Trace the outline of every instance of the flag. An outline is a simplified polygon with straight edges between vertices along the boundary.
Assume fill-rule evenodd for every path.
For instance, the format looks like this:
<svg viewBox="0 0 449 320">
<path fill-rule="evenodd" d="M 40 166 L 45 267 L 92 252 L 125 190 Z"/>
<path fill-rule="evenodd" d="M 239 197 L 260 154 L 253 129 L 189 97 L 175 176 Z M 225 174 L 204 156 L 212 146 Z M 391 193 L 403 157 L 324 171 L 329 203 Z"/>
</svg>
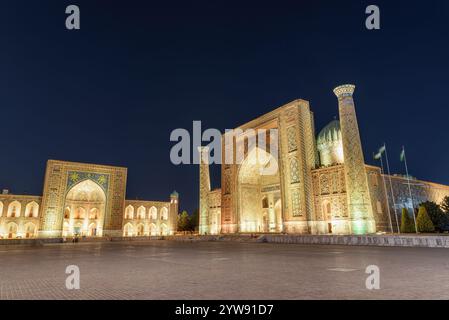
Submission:
<svg viewBox="0 0 449 320">
<path fill-rule="evenodd" d="M 400 161 L 403 162 L 404 162 L 405 158 L 405 149 L 403 148 L 400 155 Z"/>
<path fill-rule="evenodd" d="M 374 155 L 374 159 L 377 160 L 381 159 L 382 155 L 382 153 L 378 152 L 378 153 Z"/>
<path fill-rule="evenodd" d="M 379 154 L 381 154 L 381 155 L 385 152 L 386 148 L 384 144 L 379 150 Z"/>
</svg>

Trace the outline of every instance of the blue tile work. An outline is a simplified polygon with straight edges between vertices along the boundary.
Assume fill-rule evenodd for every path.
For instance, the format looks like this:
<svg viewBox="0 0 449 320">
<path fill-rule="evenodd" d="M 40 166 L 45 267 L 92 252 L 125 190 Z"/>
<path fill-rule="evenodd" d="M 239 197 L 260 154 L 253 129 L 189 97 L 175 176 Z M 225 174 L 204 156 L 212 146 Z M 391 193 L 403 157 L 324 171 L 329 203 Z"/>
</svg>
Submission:
<svg viewBox="0 0 449 320">
<path fill-rule="evenodd" d="M 70 190 L 73 186 L 85 180 L 91 180 L 98 184 L 105 192 L 108 190 L 109 184 L 109 174 L 99 173 L 86 172 L 76 171 L 68 171 L 68 176 L 66 190 Z"/>
</svg>

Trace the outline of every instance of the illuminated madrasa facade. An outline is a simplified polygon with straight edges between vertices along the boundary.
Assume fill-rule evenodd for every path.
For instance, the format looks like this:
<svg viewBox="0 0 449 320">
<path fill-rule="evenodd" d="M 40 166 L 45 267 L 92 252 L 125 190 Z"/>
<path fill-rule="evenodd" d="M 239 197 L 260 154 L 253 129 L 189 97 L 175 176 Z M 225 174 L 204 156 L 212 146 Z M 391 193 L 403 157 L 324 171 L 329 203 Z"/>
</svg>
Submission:
<svg viewBox="0 0 449 320">
<path fill-rule="evenodd" d="M 94 237 L 123 237 L 172 235 L 176 231 L 179 202 L 179 195 L 175 191 L 164 201 L 126 200 L 127 168 L 102 165 L 77 163 L 64 161 L 48 160 L 46 169 L 43 196 L 19 195 L 11 194 L 5 189 L 0 196 L 0 239 L 31 238 L 52 238 L 77 236 Z"/>
<path fill-rule="evenodd" d="M 412 208 L 427 200 L 440 203 L 444 196 L 449 195 L 449 187 L 415 179 L 410 181 L 414 206 L 409 196 L 408 181 L 405 177 L 382 175 L 381 168 L 365 164 L 353 97 L 355 85 L 343 85 L 333 90 L 338 100 L 339 120 L 331 121 L 316 137 L 313 114 L 307 100 L 295 100 L 239 127 L 233 135 L 231 144 L 226 144 L 226 133 L 222 137 L 221 189 L 211 190 L 209 171 L 209 150 L 206 146 L 200 149 L 200 234 L 267 233 L 312 234 L 367 234 L 382 231 L 396 231 L 400 221 L 401 208 L 405 207 Z M 257 146 L 248 144 L 246 132 L 250 129 L 277 129 L 277 140 L 278 150 L 276 158 Z M 271 175 L 261 174 L 261 168 L 271 163 L 276 163 L 278 170 Z M 228 154 L 239 154 L 244 154 L 243 161 L 230 163 L 224 160 Z M 264 162 L 253 159 L 264 153 Z M 270 141 L 268 136 L 265 145 L 269 151 Z M 393 188 L 394 198 L 390 196 Z"/>
</svg>

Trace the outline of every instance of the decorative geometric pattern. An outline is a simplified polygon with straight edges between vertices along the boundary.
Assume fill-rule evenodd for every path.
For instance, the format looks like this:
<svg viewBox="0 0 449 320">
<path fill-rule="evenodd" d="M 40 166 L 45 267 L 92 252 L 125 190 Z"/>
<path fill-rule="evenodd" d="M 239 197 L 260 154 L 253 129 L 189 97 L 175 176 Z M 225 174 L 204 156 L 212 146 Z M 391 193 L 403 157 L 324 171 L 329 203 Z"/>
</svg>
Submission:
<svg viewBox="0 0 449 320">
<path fill-rule="evenodd" d="M 339 185 L 339 180 L 338 173 L 334 173 L 331 175 L 332 179 L 332 193 L 339 193 L 339 188 L 338 183 Z"/>
<path fill-rule="evenodd" d="M 330 194 L 330 189 L 329 178 L 328 174 L 322 174 L 320 177 L 320 183 L 319 181 L 320 189 L 320 194 L 324 195 L 326 194 Z"/>
<path fill-rule="evenodd" d="M 300 179 L 299 178 L 299 171 L 298 162 L 296 158 L 291 158 L 290 161 L 290 181 L 293 185 L 295 183 L 299 183 Z"/>
<path fill-rule="evenodd" d="M 66 190 L 70 190 L 73 186 L 85 180 L 91 180 L 97 183 L 104 191 L 108 191 L 109 181 L 109 174 L 103 174 L 86 172 L 76 171 L 68 171 L 68 177 L 67 181 Z"/>
<path fill-rule="evenodd" d="M 231 190 L 230 183 L 230 171 L 229 169 L 225 171 L 223 184 L 224 186 L 224 194 L 230 194 Z"/>
<path fill-rule="evenodd" d="M 297 189 L 293 189 L 292 192 L 292 214 L 294 217 L 298 217 L 302 215 L 301 210 L 301 204 L 299 190 Z"/>
<path fill-rule="evenodd" d="M 348 198 L 350 218 L 354 221 L 360 222 L 363 221 L 367 222 L 373 219 L 373 211 L 368 187 L 368 183 L 363 154 L 358 126 L 352 94 L 355 87 L 351 85 L 346 85 L 335 89 L 334 91 L 338 98 L 340 119 L 343 143 L 344 163 L 346 178 L 346 187 Z M 369 223 L 362 226 L 359 224 L 361 229 L 353 231 L 363 233 L 375 231 L 365 229 L 370 225 Z"/>
<path fill-rule="evenodd" d="M 291 152 L 297 150 L 296 131 L 296 127 L 294 126 L 287 128 L 288 149 L 288 152 Z"/>
</svg>

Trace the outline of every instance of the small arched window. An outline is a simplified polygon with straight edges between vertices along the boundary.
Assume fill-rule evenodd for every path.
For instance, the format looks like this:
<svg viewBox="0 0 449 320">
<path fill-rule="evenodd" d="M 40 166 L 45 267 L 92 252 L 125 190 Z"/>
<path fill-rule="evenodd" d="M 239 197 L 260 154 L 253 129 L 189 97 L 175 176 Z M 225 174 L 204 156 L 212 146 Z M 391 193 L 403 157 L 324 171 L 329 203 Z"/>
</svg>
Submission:
<svg viewBox="0 0 449 320">
<path fill-rule="evenodd" d="M 70 217 L 70 208 L 68 207 L 66 207 L 64 211 L 64 219 L 69 219 Z"/>
<path fill-rule="evenodd" d="M 75 217 L 73 218 L 78 219 L 85 219 L 86 215 L 86 210 L 82 207 L 78 207 L 75 211 Z"/>
<path fill-rule="evenodd" d="M 265 208 L 269 208 L 268 199 L 269 198 L 265 197 L 262 199 L 262 207 Z"/>
<path fill-rule="evenodd" d="M 163 207 L 161 210 L 161 219 L 164 220 L 168 220 L 168 211 L 166 207 Z"/>
<path fill-rule="evenodd" d="M 97 208 L 93 208 L 90 210 L 89 219 L 94 220 L 98 219 L 98 210 Z"/>
<path fill-rule="evenodd" d="M 125 219 L 133 219 L 134 213 L 134 207 L 130 205 L 126 208 L 125 213 Z"/>
<path fill-rule="evenodd" d="M 14 201 L 10 203 L 8 209 L 7 217 L 20 217 L 21 204 L 18 201 Z"/>
<path fill-rule="evenodd" d="M 17 236 L 18 229 L 18 225 L 14 223 L 10 223 L 7 227 L 8 233 L 8 238 L 11 239 L 16 238 Z"/>
<path fill-rule="evenodd" d="M 32 202 L 27 204 L 26 208 L 25 209 L 25 217 L 29 217 L 27 218 L 34 217 L 38 217 L 39 205 L 35 202 L 34 201 Z"/>
<path fill-rule="evenodd" d="M 322 209 L 323 213 L 324 214 L 326 219 L 328 219 L 330 217 L 332 209 L 331 211 L 331 203 L 328 201 L 324 201 L 322 205 Z"/>
<path fill-rule="evenodd" d="M 124 230 L 124 236 L 133 236 L 133 226 L 129 223 L 125 225 Z"/>
<path fill-rule="evenodd" d="M 157 211 L 156 207 L 152 206 L 154 207 L 151 207 L 149 212 L 150 218 L 151 219 L 156 220 L 157 218 Z"/>
<path fill-rule="evenodd" d="M 140 206 L 137 211 L 137 219 L 145 219 L 146 212 L 145 208 L 146 207 Z"/>
</svg>

